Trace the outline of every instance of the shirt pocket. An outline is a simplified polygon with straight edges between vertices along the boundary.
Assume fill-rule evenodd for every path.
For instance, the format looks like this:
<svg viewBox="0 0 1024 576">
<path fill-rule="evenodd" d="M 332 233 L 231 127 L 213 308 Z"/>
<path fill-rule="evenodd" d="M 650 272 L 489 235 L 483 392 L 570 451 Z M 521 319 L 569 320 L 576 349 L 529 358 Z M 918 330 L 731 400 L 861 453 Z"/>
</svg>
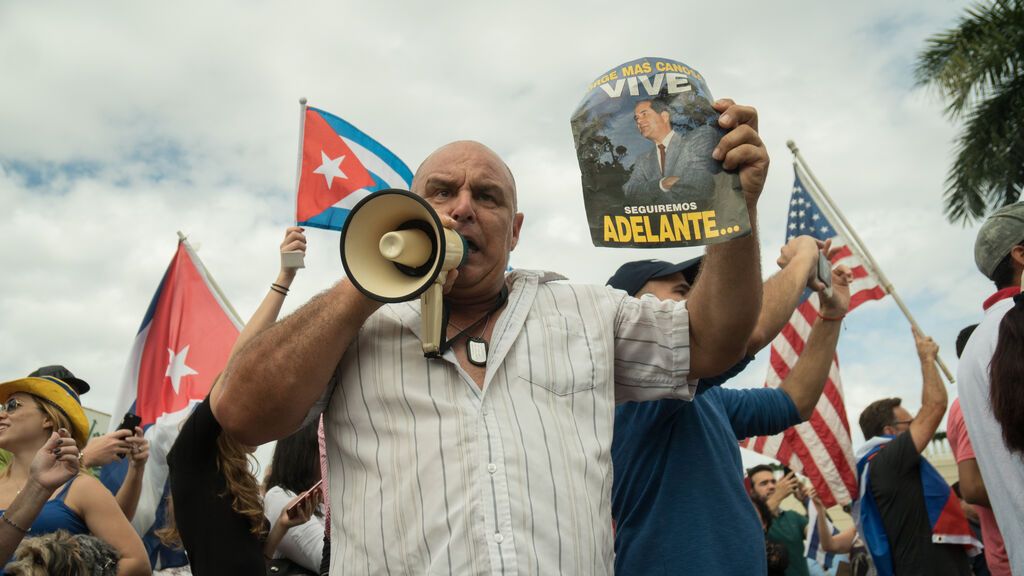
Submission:
<svg viewBox="0 0 1024 576">
<path fill-rule="evenodd" d="M 596 383 L 593 353 L 583 321 L 579 318 L 562 316 L 545 316 L 538 318 L 529 318 L 525 323 L 523 332 L 517 344 L 518 377 L 559 396 L 566 396 L 593 389 Z"/>
</svg>

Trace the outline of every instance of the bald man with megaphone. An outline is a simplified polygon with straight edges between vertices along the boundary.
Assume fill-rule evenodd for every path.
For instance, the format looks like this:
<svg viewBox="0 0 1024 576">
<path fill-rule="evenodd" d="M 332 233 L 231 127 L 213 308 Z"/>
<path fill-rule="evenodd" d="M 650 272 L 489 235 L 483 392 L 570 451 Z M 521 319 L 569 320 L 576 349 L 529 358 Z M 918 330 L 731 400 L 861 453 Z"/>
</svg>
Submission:
<svg viewBox="0 0 1024 576">
<path fill-rule="evenodd" d="M 341 249 L 348 276 L 258 337 L 235 356 L 226 369 L 216 416 L 228 434 L 250 445 L 281 438 L 322 411 L 327 435 L 332 515 L 332 566 L 360 572 L 459 573 L 550 571 L 595 574 L 612 573 L 611 465 L 610 450 L 615 403 L 666 398 L 692 399 L 698 378 L 717 374 L 741 359 L 762 301 L 757 234 L 708 247 L 700 282 L 685 303 L 636 298 L 607 287 L 568 284 L 557 273 L 507 269 L 510 255 L 520 241 L 523 219 L 511 170 L 493 151 L 479 143 L 462 141 L 443 146 L 425 160 L 414 176 L 411 194 L 369 202 L 353 215 Z M 725 135 L 713 154 L 739 175 L 753 226 L 769 160 L 757 130 L 757 111 L 726 100 L 715 103 Z M 425 350 L 431 319 L 424 316 L 423 294 L 443 292 L 438 351 Z"/>
</svg>

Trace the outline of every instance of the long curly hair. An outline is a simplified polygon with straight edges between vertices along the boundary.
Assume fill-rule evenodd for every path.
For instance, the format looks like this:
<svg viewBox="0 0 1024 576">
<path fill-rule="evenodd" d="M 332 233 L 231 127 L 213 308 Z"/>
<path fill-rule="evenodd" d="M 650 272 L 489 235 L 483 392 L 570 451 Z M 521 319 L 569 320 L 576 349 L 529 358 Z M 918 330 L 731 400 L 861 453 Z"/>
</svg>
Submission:
<svg viewBox="0 0 1024 576">
<path fill-rule="evenodd" d="M 1019 454 L 1024 452 L 1024 294 L 1015 297 L 1016 305 L 1002 318 L 998 331 L 998 340 L 990 365 L 990 401 L 994 416 L 1001 426 L 1003 439 L 1009 450 Z"/>
<path fill-rule="evenodd" d="M 246 446 L 236 441 L 222 431 L 217 439 L 218 447 L 217 465 L 226 482 L 226 491 L 222 496 L 231 498 L 232 510 L 247 519 L 250 525 L 250 532 L 262 540 L 269 531 L 265 517 L 259 484 L 254 473 L 257 463 L 254 456 Z"/>
<path fill-rule="evenodd" d="M 247 520 L 250 525 L 250 532 L 262 541 L 268 535 L 269 527 L 263 512 L 263 504 L 260 488 L 253 472 L 256 462 L 255 458 L 244 445 L 234 440 L 222 431 L 217 440 L 218 447 L 217 468 L 225 478 L 226 490 L 219 496 L 231 499 L 232 510 Z M 173 500 L 168 494 L 166 510 L 165 525 L 154 533 L 164 545 L 178 549 L 182 548 L 182 541 L 175 522 Z"/>
<path fill-rule="evenodd" d="M 4 568 L 5 573 L 14 576 L 115 576 L 118 566 L 119 554 L 112 546 L 93 536 L 85 534 L 73 535 L 63 529 L 52 533 L 24 540 L 15 553 L 15 560 Z"/>
</svg>

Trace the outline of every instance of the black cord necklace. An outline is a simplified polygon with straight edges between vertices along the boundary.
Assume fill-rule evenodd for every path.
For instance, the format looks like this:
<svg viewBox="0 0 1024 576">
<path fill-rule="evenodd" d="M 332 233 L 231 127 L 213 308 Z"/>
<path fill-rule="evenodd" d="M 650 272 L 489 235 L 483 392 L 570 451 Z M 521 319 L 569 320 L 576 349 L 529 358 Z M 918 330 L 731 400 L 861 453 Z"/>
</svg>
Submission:
<svg viewBox="0 0 1024 576">
<path fill-rule="evenodd" d="M 445 315 L 446 325 L 450 324 L 461 331 L 452 338 L 448 338 L 442 346 L 441 354 L 450 349 L 452 344 L 460 338 L 466 337 L 466 351 L 469 362 L 475 366 L 484 367 L 487 362 L 489 342 L 483 337 L 492 314 L 499 309 L 507 302 L 509 294 L 507 286 L 503 285 L 502 289 L 497 298 L 494 305 L 484 314 L 470 325 L 463 329 L 448 320 L 447 302 Z M 482 322 L 484 322 L 483 328 L 478 336 L 467 334 Z"/>
</svg>

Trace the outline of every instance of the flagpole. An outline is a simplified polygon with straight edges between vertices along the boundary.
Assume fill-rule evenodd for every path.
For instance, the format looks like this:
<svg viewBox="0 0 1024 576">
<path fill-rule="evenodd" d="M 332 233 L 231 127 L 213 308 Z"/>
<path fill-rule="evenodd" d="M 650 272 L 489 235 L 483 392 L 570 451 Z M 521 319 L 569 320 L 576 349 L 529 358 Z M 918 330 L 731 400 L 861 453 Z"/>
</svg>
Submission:
<svg viewBox="0 0 1024 576">
<path fill-rule="evenodd" d="M 177 233 L 180 242 L 183 243 L 195 263 L 201 270 L 206 279 L 209 280 L 210 285 L 220 299 L 233 317 L 237 326 L 244 326 L 245 324 L 241 319 L 239 315 L 212 276 L 194 249 L 188 241 L 188 237 L 179 230 Z"/>
<path fill-rule="evenodd" d="M 891 295 L 898 307 L 915 330 L 920 334 L 924 334 L 913 315 L 900 297 L 863 242 L 811 170 L 793 140 L 788 140 L 787 145 L 794 155 L 798 169 L 807 175 L 812 186 L 808 187 L 809 192 L 818 197 L 819 204 L 827 206 L 829 211 L 834 214 L 841 225 L 848 240 L 854 243 L 856 249 L 866 260 L 875 273 L 886 292 Z M 955 378 L 940 356 L 936 356 L 936 362 L 950 384 L 955 383 Z"/>
<path fill-rule="evenodd" d="M 299 98 L 300 110 L 299 135 L 298 142 L 297 165 L 295 183 L 295 195 L 296 217 L 298 214 L 298 195 L 301 176 L 304 137 L 304 129 L 307 106 L 307 100 L 304 96 Z"/>
</svg>

